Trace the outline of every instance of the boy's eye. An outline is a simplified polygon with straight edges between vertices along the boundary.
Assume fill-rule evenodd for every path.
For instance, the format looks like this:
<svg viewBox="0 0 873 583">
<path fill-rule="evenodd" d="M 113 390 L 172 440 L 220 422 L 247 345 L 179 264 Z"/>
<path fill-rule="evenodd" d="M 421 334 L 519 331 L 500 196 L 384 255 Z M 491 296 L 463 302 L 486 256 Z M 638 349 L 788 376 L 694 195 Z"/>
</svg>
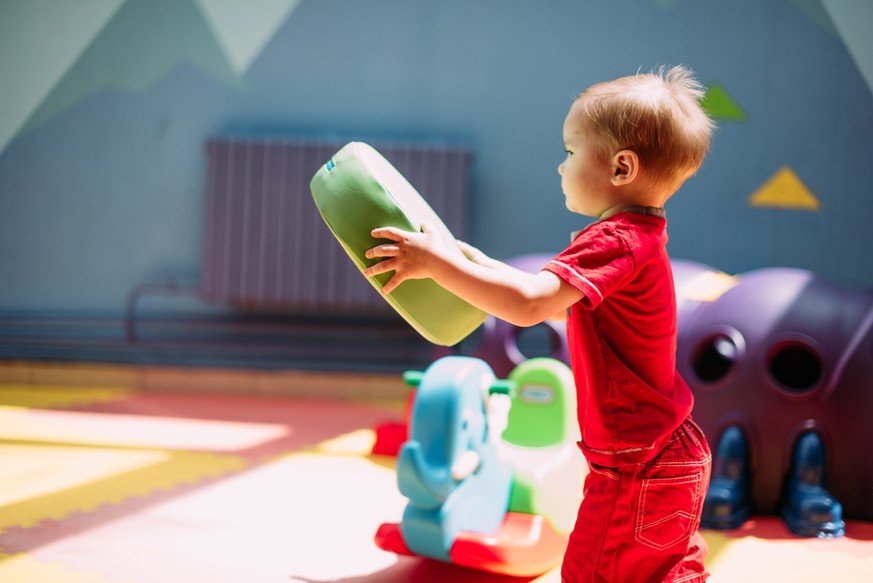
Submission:
<svg viewBox="0 0 873 583">
<path fill-rule="evenodd" d="M 572 155 L 572 151 L 571 151 L 567 149 L 564 150 L 565 152 L 568 156 Z"/>
</svg>

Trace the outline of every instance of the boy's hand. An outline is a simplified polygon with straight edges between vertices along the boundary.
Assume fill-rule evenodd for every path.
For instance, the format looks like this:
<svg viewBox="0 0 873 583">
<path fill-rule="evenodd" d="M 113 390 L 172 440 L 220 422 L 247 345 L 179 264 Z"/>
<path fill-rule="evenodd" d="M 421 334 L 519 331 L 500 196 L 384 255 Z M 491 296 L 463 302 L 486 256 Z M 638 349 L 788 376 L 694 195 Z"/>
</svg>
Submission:
<svg viewBox="0 0 873 583">
<path fill-rule="evenodd" d="M 433 259 L 444 251 L 442 240 L 429 224 L 425 223 L 421 225 L 421 232 L 417 233 L 406 231 L 392 227 L 377 228 L 370 232 L 375 239 L 385 239 L 392 241 L 374 247 L 366 251 L 365 256 L 370 259 L 379 258 L 387 258 L 364 270 L 363 274 L 368 277 L 394 271 L 394 275 L 385 283 L 381 290 L 381 294 L 388 294 L 408 279 L 420 279 L 430 277 Z"/>
</svg>

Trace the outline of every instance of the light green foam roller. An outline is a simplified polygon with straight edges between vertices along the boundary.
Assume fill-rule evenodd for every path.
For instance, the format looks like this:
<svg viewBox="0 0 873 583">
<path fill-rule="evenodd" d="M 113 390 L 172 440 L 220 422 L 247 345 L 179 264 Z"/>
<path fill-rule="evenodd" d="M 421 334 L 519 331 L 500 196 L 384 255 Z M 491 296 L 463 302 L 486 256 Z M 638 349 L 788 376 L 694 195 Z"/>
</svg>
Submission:
<svg viewBox="0 0 873 583">
<path fill-rule="evenodd" d="M 369 234 L 376 227 L 395 227 L 409 231 L 419 231 L 422 223 L 429 222 L 444 240 L 447 246 L 466 260 L 453 235 L 438 216 L 410 183 L 378 152 L 366 143 L 352 142 L 342 148 L 317 171 L 310 184 L 312 195 L 323 219 L 356 266 L 361 270 L 379 261 L 365 258 L 365 251 L 380 243 Z M 440 286 L 431 279 L 406 280 L 384 298 L 408 323 L 430 342 L 447 346 L 457 344 L 483 323 L 486 314 Z M 391 276 L 392 272 L 367 279 L 378 291 Z"/>
</svg>

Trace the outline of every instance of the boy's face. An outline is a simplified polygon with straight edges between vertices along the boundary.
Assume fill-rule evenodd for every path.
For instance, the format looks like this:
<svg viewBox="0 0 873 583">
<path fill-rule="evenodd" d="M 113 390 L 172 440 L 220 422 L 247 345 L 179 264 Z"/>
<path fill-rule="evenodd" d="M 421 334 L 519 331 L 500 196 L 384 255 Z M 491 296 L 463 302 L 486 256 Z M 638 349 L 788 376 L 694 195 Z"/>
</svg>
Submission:
<svg viewBox="0 0 873 583">
<path fill-rule="evenodd" d="M 566 118 L 563 129 L 566 158 L 558 167 L 558 171 L 562 178 L 562 189 L 566 199 L 565 204 L 569 211 L 592 217 L 599 217 L 612 209 L 619 202 L 617 193 L 611 182 L 611 165 L 595 157 L 595 145 L 591 142 L 584 124 L 584 110 L 576 102 L 571 108 Z"/>
</svg>

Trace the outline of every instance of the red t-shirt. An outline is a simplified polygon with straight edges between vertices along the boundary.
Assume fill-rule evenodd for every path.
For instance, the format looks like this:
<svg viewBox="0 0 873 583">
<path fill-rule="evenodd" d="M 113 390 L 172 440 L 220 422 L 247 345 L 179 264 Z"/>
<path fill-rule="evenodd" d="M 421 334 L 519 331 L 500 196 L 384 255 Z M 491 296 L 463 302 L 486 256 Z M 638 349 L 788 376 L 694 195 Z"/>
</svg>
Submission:
<svg viewBox="0 0 873 583">
<path fill-rule="evenodd" d="M 568 339 L 577 392 L 577 412 L 582 439 L 579 445 L 588 460 L 596 464 L 613 467 L 650 460 L 661 450 L 674 430 L 690 415 L 694 397 L 676 370 L 676 303 L 671 266 L 666 250 L 667 236 L 665 218 L 632 212 L 622 212 L 593 224 L 576 236 L 571 245 L 543 267 L 584 293 L 584 297 L 571 308 L 567 323 Z"/>
</svg>

